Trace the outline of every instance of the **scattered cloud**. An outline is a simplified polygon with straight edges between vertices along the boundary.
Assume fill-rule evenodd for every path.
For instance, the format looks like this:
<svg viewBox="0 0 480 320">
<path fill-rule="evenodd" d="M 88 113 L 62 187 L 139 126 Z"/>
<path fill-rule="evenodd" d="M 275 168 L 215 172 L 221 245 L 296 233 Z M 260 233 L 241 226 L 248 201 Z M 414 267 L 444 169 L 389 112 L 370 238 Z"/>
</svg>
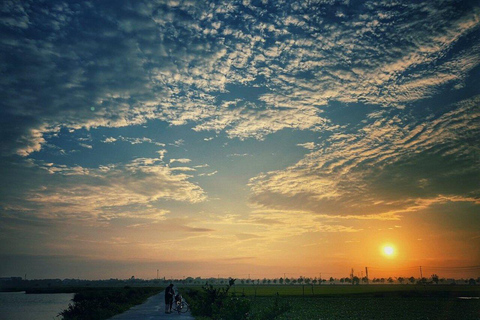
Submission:
<svg viewBox="0 0 480 320">
<path fill-rule="evenodd" d="M 50 219 L 93 219 L 109 220 L 121 217 L 127 218 L 140 217 L 152 219 L 162 219 L 169 210 L 161 209 L 161 202 L 170 200 L 189 203 L 198 203 L 206 200 L 206 194 L 200 187 L 187 180 L 191 177 L 182 173 L 178 173 L 164 164 L 160 159 L 140 158 L 124 165 L 118 164 L 95 168 L 71 167 L 64 165 L 56 165 L 51 163 L 35 164 L 49 173 L 42 178 L 43 185 L 31 185 L 25 190 L 21 191 L 21 201 L 18 208 L 30 211 L 39 217 Z"/>
<path fill-rule="evenodd" d="M 327 145 L 308 154 L 296 164 L 286 169 L 266 173 L 251 179 L 250 184 L 253 193 L 252 202 L 279 209 L 292 206 L 334 215 L 345 214 L 358 214 L 362 215 L 387 213 L 402 208 L 413 208 L 422 199 L 436 199 L 444 196 L 461 198 L 471 202 L 474 197 L 465 196 L 466 189 L 478 196 L 479 189 L 475 186 L 476 164 L 472 160 L 476 151 L 469 141 L 480 129 L 476 120 L 480 115 L 477 107 L 480 102 L 480 95 L 455 104 L 451 110 L 433 119 L 417 124 L 415 120 L 407 117 L 379 117 L 355 132 L 348 134 L 332 135 Z M 464 181 L 463 186 L 443 184 L 443 176 Z M 452 163 L 464 163 L 460 169 Z"/>
<path fill-rule="evenodd" d="M 116 141 L 117 141 L 117 139 L 113 137 L 106 137 L 108 138 L 104 138 L 106 139 L 101 142 L 105 143 L 112 143 Z"/>
<path fill-rule="evenodd" d="M 308 143 L 297 144 L 297 146 L 299 146 L 309 150 L 311 150 L 315 149 L 315 143 L 313 142 L 306 142 Z"/>
<path fill-rule="evenodd" d="M 1 22 L 6 32 L 1 44 L 3 61 L 10 61 L 5 67 L 1 90 L 6 94 L 2 116 L 17 125 L 2 127 L 2 137 L 14 137 L 1 148 L 4 154 L 15 153 L 24 156 L 40 150 L 45 143 L 42 135 L 65 128 L 71 129 L 141 125 L 152 119 L 165 121 L 175 126 L 193 123 L 192 130 L 224 131 L 229 137 L 244 139 L 252 137 L 259 139 L 283 129 L 326 131 L 335 129 L 335 120 L 322 116 L 322 110 L 331 100 L 346 103 L 362 102 L 385 107 L 403 108 L 415 101 L 431 97 L 448 84 L 461 89 L 469 72 L 479 64 L 480 47 L 474 39 L 467 44 L 464 39 L 474 37 L 480 23 L 480 9 L 472 4 L 457 6 L 454 1 L 431 2 L 398 6 L 382 1 L 368 1 L 362 4 L 322 3 L 292 5 L 283 1 L 258 5 L 247 5 L 249 12 L 243 12 L 244 4 L 227 5 L 210 3 L 194 6 L 187 2 L 159 6 L 140 2 L 134 5 L 121 1 L 114 11 L 103 4 L 75 3 L 49 4 L 42 10 L 36 10 L 34 3 L 8 3 L 1 8 L 4 14 Z M 81 29 L 67 28 L 74 20 L 85 27 Z M 240 12 L 244 18 L 243 24 L 236 23 L 235 18 Z M 155 142 L 132 139 L 130 143 Z M 100 22 L 95 26 L 84 22 L 93 20 Z M 329 13 L 334 6 L 336 13 L 332 17 Z M 420 15 L 423 19 L 411 19 Z"/>
<path fill-rule="evenodd" d="M 170 159 L 170 164 L 177 162 L 180 163 L 184 164 L 187 163 L 191 162 L 191 159 L 181 158 L 179 159 Z"/>
</svg>

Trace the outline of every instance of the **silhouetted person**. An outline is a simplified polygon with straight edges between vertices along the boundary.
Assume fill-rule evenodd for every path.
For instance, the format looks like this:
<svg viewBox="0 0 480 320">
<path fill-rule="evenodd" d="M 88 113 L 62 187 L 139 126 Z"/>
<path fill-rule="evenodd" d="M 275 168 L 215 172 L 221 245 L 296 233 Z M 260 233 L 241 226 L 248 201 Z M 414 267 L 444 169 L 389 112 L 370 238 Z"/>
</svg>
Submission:
<svg viewBox="0 0 480 320">
<path fill-rule="evenodd" d="M 173 287 L 175 285 L 171 284 L 165 289 L 165 312 L 167 313 L 171 313 L 172 309 L 173 301 L 175 294 Z"/>
</svg>

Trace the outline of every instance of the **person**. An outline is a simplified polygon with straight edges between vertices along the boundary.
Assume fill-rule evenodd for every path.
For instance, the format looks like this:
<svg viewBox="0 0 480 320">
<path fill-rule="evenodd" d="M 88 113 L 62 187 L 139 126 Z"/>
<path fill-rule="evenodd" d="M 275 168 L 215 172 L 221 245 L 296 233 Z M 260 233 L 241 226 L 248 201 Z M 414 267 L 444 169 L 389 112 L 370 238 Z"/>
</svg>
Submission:
<svg viewBox="0 0 480 320">
<path fill-rule="evenodd" d="M 175 295 L 175 291 L 173 287 L 174 285 L 171 283 L 165 290 L 165 313 L 171 313 L 172 309 L 173 301 L 173 299 Z"/>
</svg>

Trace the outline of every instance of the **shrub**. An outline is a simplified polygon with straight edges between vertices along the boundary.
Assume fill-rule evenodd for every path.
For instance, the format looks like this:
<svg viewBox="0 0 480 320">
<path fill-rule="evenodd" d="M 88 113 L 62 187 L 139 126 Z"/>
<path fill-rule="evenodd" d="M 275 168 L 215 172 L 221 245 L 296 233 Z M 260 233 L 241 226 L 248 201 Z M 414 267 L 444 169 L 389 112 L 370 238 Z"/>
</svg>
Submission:
<svg viewBox="0 0 480 320">
<path fill-rule="evenodd" d="M 76 293 L 72 300 L 74 304 L 69 304 L 68 308 L 59 314 L 63 320 L 100 320 L 107 319 L 115 315 L 123 312 L 129 309 L 133 306 L 142 303 L 150 296 L 159 292 L 161 289 L 151 288 L 136 288 L 124 287 L 126 288 L 106 289 L 89 289 Z"/>
<path fill-rule="evenodd" d="M 216 288 L 209 284 L 208 283 L 203 286 L 201 291 L 191 290 L 187 293 L 190 299 L 190 305 L 193 315 L 200 317 L 207 317 L 208 319 L 221 320 L 247 320 L 250 309 L 250 300 L 244 297 L 229 296 L 228 292 L 235 282 L 235 279 L 230 279 L 228 285 L 223 288 Z"/>
</svg>

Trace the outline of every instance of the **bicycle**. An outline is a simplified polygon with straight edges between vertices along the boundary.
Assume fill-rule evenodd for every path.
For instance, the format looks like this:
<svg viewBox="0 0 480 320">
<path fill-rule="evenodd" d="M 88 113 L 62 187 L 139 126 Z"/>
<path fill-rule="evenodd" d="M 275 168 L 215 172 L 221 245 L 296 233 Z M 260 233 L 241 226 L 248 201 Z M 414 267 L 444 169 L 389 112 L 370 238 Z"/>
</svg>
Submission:
<svg viewBox="0 0 480 320">
<path fill-rule="evenodd" d="M 174 308 L 173 306 L 173 311 L 175 311 L 179 313 L 185 313 L 189 310 L 189 306 L 188 304 L 183 297 L 180 296 L 178 299 L 175 299 Z"/>
</svg>

